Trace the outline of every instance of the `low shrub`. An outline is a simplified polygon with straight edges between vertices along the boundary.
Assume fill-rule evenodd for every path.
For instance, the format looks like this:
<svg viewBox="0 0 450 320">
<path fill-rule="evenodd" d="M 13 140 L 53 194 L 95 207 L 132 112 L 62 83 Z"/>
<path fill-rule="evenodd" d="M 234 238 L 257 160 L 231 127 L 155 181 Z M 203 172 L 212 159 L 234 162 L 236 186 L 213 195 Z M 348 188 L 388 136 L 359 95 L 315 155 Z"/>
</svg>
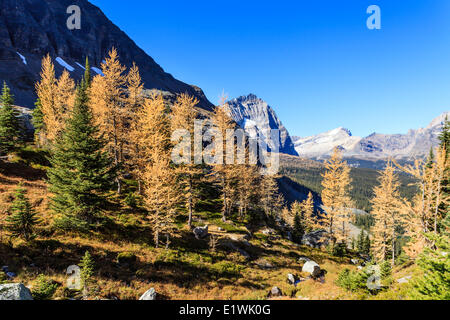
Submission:
<svg viewBox="0 0 450 320">
<path fill-rule="evenodd" d="M 32 294 L 33 298 L 36 300 L 50 300 L 53 296 L 57 289 L 58 285 L 59 284 L 55 283 L 50 279 L 43 275 L 39 275 L 37 279 L 33 285 Z"/>
</svg>

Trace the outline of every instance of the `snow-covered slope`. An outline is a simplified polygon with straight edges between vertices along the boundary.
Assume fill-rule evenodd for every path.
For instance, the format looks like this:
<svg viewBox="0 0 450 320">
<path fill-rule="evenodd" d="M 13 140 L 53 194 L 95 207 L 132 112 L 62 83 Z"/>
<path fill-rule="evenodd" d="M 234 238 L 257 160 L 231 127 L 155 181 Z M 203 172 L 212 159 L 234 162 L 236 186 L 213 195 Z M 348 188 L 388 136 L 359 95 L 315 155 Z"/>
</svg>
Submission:
<svg viewBox="0 0 450 320">
<path fill-rule="evenodd" d="M 280 139 L 279 143 L 280 147 L 280 153 L 283 153 L 291 155 L 298 155 L 295 149 L 291 138 L 288 132 L 281 122 L 272 108 L 264 101 L 253 94 L 249 94 L 248 96 L 244 96 L 228 101 L 230 115 L 240 127 L 251 133 L 257 131 L 262 137 L 270 137 L 270 129 L 276 129 L 280 130 Z M 269 148 L 274 151 L 274 146 L 269 141 Z"/>
<path fill-rule="evenodd" d="M 315 159 L 322 159 L 328 157 L 332 152 L 335 147 L 339 147 L 343 152 L 344 156 L 348 158 L 353 158 L 374 160 L 385 159 L 391 157 L 398 159 L 409 159 L 426 156 L 431 148 L 437 146 L 439 142 L 438 137 L 446 117 L 450 118 L 450 112 L 445 112 L 436 118 L 426 127 L 415 130 L 411 130 L 406 134 L 383 134 L 375 133 L 365 138 L 353 137 L 348 129 L 338 128 L 328 132 L 305 138 L 294 137 L 295 147 L 300 156 Z"/>
<path fill-rule="evenodd" d="M 343 151 L 353 149 L 361 140 L 361 138 L 352 136 L 351 132 L 347 129 L 341 127 L 336 129 L 310 137 L 303 138 L 297 137 L 293 137 L 296 150 L 300 156 L 310 158 L 319 158 L 323 156 L 327 156 L 331 154 L 335 147 L 340 147 Z"/>
</svg>

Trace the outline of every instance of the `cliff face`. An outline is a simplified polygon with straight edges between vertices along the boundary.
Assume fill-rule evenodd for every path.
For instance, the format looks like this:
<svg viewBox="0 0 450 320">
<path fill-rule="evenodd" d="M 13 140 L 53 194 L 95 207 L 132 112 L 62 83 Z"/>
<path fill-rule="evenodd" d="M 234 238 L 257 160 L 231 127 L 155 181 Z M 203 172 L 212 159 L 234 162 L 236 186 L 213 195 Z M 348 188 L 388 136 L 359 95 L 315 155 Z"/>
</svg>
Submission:
<svg viewBox="0 0 450 320">
<path fill-rule="evenodd" d="M 277 116 L 274 110 L 264 101 L 252 94 L 237 98 L 232 100 L 227 103 L 230 108 L 232 118 L 240 127 L 249 131 L 256 131 L 264 137 L 270 138 L 270 130 L 278 129 L 280 132 L 280 139 L 279 143 L 280 149 L 280 153 L 291 155 L 298 155 L 295 149 L 291 138 L 287 130 Z M 272 151 L 274 146 L 269 140 L 269 146 Z"/>
<path fill-rule="evenodd" d="M 139 66 L 142 78 L 146 89 L 157 89 L 175 94 L 186 92 L 197 97 L 200 101 L 200 107 L 211 111 L 213 106 L 198 87 L 193 86 L 183 83 L 164 71 L 154 60 L 141 49 L 122 31 L 109 20 L 98 7 L 94 6 L 86 0 L 1 0 L 0 5 L 0 80 L 8 83 L 12 89 L 18 105 L 32 107 L 36 97 L 34 91 L 34 83 L 39 79 L 40 63 L 43 56 L 49 53 L 54 60 L 57 73 L 60 74 L 65 67 L 75 79 L 79 79 L 84 71 L 82 67 L 87 56 L 93 66 L 98 68 L 109 50 L 113 47 L 117 48 L 122 64 L 130 67 L 134 61 Z M 68 30 L 67 25 L 67 8 L 74 4 L 81 8 L 81 30 Z"/>
</svg>

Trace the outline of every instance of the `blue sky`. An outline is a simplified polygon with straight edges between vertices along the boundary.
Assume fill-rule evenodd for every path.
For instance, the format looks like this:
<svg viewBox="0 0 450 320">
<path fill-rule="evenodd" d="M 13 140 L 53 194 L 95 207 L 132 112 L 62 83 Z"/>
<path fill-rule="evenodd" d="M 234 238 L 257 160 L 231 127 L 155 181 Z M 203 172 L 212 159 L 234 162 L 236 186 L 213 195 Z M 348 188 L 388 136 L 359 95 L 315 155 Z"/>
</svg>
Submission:
<svg viewBox="0 0 450 320">
<path fill-rule="evenodd" d="M 89 0 L 102 9 L 108 17 L 124 31 L 168 72 L 184 82 L 200 86 L 212 103 L 217 103 L 223 90 L 230 98 L 253 93 L 267 101 L 275 110 L 292 135 L 308 136 L 342 126 L 351 130 L 354 135 L 365 136 L 373 132 L 390 133 L 406 133 L 408 129 L 426 126 L 433 118 L 450 109 L 450 0 L 393 1 L 389 0 L 334 0 L 259 1 L 247 0 L 210 1 Z M 367 7 L 373 3 L 381 7 L 382 30 L 370 30 L 366 27 Z"/>
</svg>

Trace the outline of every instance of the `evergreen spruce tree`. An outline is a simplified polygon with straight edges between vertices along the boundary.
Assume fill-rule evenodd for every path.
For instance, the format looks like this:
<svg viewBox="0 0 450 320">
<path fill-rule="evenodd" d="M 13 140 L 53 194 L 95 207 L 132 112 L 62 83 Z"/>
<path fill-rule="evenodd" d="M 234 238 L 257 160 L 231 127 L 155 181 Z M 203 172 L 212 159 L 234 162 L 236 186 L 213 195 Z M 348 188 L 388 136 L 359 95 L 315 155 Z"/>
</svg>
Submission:
<svg viewBox="0 0 450 320">
<path fill-rule="evenodd" d="M 81 283 L 83 287 L 83 292 L 84 296 L 87 296 L 89 292 L 89 284 L 94 272 L 95 265 L 93 260 L 88 250 L 87 252 L 86 250 L 85 254 L 80 262 L 81 272 Z"/>
<path fill-rule="evenodd" d="M 305 227 L 300 214 L 298 213 L 296 213 L 294 219 L 293 234 L 293 238 L 296 243 L 301 243 L 302 240 L 305 233 Z"/>
<path fill-rule="evenodd" d="M 111 182 L 115 177 L 115 169 L 107 155 L 103 150 L 105 143 L 98 135 L 98 129 L 93 123 L 93 117 L 89 108 L 86 84 L 84 80 L 78 89 L 72 116 L 68 120 L 66 127 L 61 137 L 57 141 L 51 159 L 52 168 L 48 171 L 50 190 L 54 195 L 51 200 L 51 208 L 58 217 L 55 222 L 57 227 L 72 230 L 87 231 L 89 225 L 101 210 L 105 202 L 105 194 L 111 187 Z"/>
<path fill-rule="evenodd" d="M 15 198 L 10 209 L 12 215 L 6 219 L 7 225 L 7 229 L 12 232 L 12 236 L 21 237 L 28 241 L 33 239 L 35 226 L 38 222 L 36 215 L 36 213 L 33 209 L 29 201 L 26 197 L 26 190 L 21 186 L 19 186 L 14 197 Z"/>
<path fill-rule="evenodd" d="M 0 155 L 6 154 L 12 151 L 16 148 L 21 136 L 19 121 L 17 117 L 18 113 L 13 107 L 14 101 L 13 97 L 8 86 L 4 83 L 0 100 Z"/>
<path fill-rule="evenodd" d="M 441 143 L 440 146 L 446 150 L 448 155 L 450 151 L 450 122 L 448 119 L 448 117 L 446 117 L 441 134 L 439 135 L 439 139 Z"/>
<path fill-rule="evenodd" d="M 44 130 L 44 115 L 42 111 L 42 105 L 40 100 L 39 97 L 35 103 L 35 107 L 32 113 L 32 123 L 34 127 L 35 131 L 34 136 L 35 134 L 35 141 L 39 146 L 41 143 L 41 131 Z"/>
<path fill-rule="evenodd" d="M 90 65 L 88 57 L 86 57 L 85 70 L 84 76 L 84 80 L 86 87 L 90 87 L 91 81 Z"/>
<path fill-rule="evenodd" d="M 425 248 L 418 260 L 418 264 L 424 273 L 421 277 L 414 280 L 413 285 L 412 297 L 415 299 L 424 300 L 450 300 L 450 222 L 450 213 L 447 212 L 446 217 L 442 222 L 443 228 L 441 234 L 428 233 L 427 238 L 435 244 L 433 248 Z"/>
</svg>

